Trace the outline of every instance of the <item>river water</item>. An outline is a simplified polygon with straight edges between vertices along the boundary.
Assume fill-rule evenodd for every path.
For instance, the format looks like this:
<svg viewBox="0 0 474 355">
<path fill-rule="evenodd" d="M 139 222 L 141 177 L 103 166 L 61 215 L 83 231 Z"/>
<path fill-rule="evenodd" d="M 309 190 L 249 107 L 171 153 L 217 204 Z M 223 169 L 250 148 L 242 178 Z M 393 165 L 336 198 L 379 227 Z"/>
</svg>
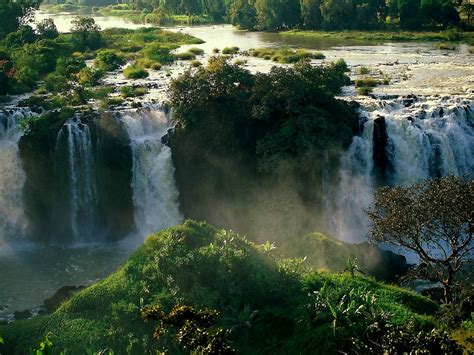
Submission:
<svg viewBox="0 0 474 355">
<path fill-rule="evenodd" d="M 259 47 L 275 47 L 288 46 L 321 51 L 326 56 L 325 60 L 315 62 L 326 62 L 344 58 L 351 68 L 351 77 L 358 78 L 358 68 L 365 66 L 378 76 L 387 76 L 391 78 L 390 85 L 376 87 L 374 93 L 380 95 L 404 95 L 409 94 L 426 95 L 432 98 L 422 102 L 434 102 L 438 105 L 465 105 L 474 99 L 474 76 L 473 55 L 469 53 L 466 45 L 457 45 L 455 50 L 437 50 L 434 43 L 381 43 L 338 40 L 334 41 L 282 36 L 278 34 L 240 31 L 229 25 L 215 25 L 217 26 L 177 27 L 168 30 L 187 33 L 204 40 L 203 44 L 192 46 L 204 49 L 205 53 L 200 59 L 204 64 L 211 55 L 214 48 L 237 46 L 243 51 Z M 0 317 L 8 317 L 13 311 L 38 306 L 61 286 L 88 284 L 107 275 L 119 265 L 142 240 L 143 236 L 133 236 L 126 241 L 112 244 L 85 244 L 77 243 L 72 247 L 31 245 L 27 241 L 14 245 L 0 244 Z M 154 72 L 142 82 L 155 85 L 145 99 L 152 99 L 159 102 L 166 98 L 166 86 L 169 80 L 185 70 L 187 63 L 181 62 L 169 68 L 170 77 L 162 71 Z M 36 16 L 37 20 L 53 18 L 60 32 L 69 31 L 74 14 L 50 14 L 39 10 Z M 119 27 L 135 29 L 143 26 L 120 19 L 96 16 L 96 23 L 102 28 Z M 247 62 L 246 67 L 253 72 L 270 70 L 274 63 L 244 55 L 239 55 Z M 107 77 L 105 82 L 123 85 L 127 80 L 119 73 Z M 354 196 L 355 202 L 369 203 L 368 193 L 363 189 L 364 196 Z M 168 152 L 153 140 L 154 147 L 167 159 Z M 344 90 L 344 95 L 354 99 L 355 88 L 349 87 Z M 467 159 L 472 159 L 472 144 L 465 147 Z M 402 104 L 394 116 L 394 123 L 404 110 Z M 179 210 L 174 210 L 172 220 L 179 220 Z M 467 127 L 464 133 L 468 140 L 473 136 Z M 389 115 L 396 109 L 388 107 L 383 114 Z M 457 97 L 456 103 L 443 99 Z M 347 228 L 336 221 L 340 230 Z M 374 105 L 373 111 L 380 110 L 380 106 Z M 184 46 L 178 51 L 184 51 L 190 46 Z M 172 191 L 173 199 L 178 192 Z M 352 181 L 352 176 L 348 176 L 346 180 Z M 444 117 L 433 117 L 440 120 Z"/>
</svg>

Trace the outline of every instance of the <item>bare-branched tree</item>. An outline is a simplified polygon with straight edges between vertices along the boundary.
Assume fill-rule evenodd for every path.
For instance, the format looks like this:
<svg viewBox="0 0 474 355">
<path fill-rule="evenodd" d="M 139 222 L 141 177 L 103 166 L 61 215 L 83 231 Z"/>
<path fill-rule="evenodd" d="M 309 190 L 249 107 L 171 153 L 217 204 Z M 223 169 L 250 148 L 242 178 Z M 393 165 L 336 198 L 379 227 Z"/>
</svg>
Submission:
<svg viewBox="0 0 474 355">
<path fill-rule="evenodd" d="M 473 241 L 474 221 L 474 179 L 450 176 L 428 180 L 421 183 L 407 186 L 386 187 L 378 189 L 375 194 L 374 202 L 367 212 L 372 225 L 369 237 L 372 241 L 391 244 L 416 253 L 420 260 L 417 276 L 435 282 L 439 282 L 443 285 L 445 302 L 451 303 L 456 277 L 463 266 L 473 255 L 474 245 Z"/>
</svg>

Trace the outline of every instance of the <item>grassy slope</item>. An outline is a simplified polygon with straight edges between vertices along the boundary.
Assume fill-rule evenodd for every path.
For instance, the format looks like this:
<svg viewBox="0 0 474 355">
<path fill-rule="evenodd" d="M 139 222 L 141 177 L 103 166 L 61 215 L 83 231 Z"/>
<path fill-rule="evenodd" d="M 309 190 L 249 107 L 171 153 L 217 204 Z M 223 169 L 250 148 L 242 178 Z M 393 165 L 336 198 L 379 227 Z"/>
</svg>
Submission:
<svg viewBox="0 0 474 355">
<path fill-rule="evenodd" d="M 329 237 L 321 233 L 314 233 L 301 237 L 292 239 L 286 244 L 281 247 L 284 257 L 293 257 L 306 258 L 306 265 L 310 266 L 316 269 L 323 269 L 334 272 L 341 272 L 346 268 L 348 259 L 354 260 L 357 259 L 357 265 L 362 269 L 363 273 L 372 275 L 381 280 L 393 281 L 397 275 L 403 274 L 406 270 L 405 258 L 389 251 L 384 251 L 367 243 L 357 244 L 349 244 Z"/>
<path fill-rule="evenodd" d="M 86 349 L 97 351 L 112 348 L 118 353 L 147 353 L 150 349 L 164 346 L 150 338 L 153 326 L 142 321 L 139 316 L 140 305 L 159 304 L 166 310 L 179 303 L 201 308 L 207 307 L 221 311 L 220 323 L 233 331 L 234 346 L 240 353 L 273 352 L 275 345 L 286 351 L 305 352 L 308 348 L 328 349 L 365 329 L 365 324 L 358 324 L 337 330 L 335 338 L 330 323 L 316 325 L 309 334 L 307 327 L 299 325 L 299 319 L 304 318 L 309 294 L 327 284 L 335 294 L 339 295 L 353 289 L 366 290 L 375 294 L 379 306 L 393 314 L 394 322 L 402 324 L 413 318 L 421 324 L 432 325 L 431 315 L 438 309 L 433 302 L 406 290 L 379 283 L 371 279 L 330 273 L 301 273 L 294 262 L 279 263 L 277 259 L 232 232 L 217 230 L 207 224 L 188 221 L 182 225 L 162 231 L 148 238 L 140 248 L 112 275 L 80 292 L 62 305 L 55 313 L 1 327 L 0 331 L 7 345 L 6 352 L 24 353 L 49 332 L 53 333 L 52 339 L 56 349 L 67 349 L 69 353 L 84 353 Z M 251 318 L 251 329 L 245 325 L 252 311 L 258 311 L 256 316 Z"/>
</svg>

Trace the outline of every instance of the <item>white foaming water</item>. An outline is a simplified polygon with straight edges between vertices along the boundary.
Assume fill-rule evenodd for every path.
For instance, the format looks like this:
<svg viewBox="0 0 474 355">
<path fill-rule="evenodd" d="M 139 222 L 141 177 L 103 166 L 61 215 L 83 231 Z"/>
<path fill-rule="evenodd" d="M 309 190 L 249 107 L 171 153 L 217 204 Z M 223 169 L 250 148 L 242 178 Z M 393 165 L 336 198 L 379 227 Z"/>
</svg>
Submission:
<svg viewBox="0 0 474 355">
<path fill-rule="evenodd" d="M 120 117 L 129 135 L 133 161 L 132 176 L 132 185 L 134 209 L 134 217 L 136 228 L 143 237 L 155 231 L 181 223 L 183 218 L 179 209 L 179 193 L 174 178 L 174 168 L 170 148 L 162 143 L 161 138 L 166 134 L 169 127 L 169 118 L 162 109 L 155 108 L 149 108 L 120 113 Z"/>
<path fill-rule="evenodd" d="M 90 131 L 89 127 L 85 124 L 81 123 L 80 119 L 74 118 L 65 123 L 58 134 L 56 142 L 56 151 L 64 146 L 66 147 L 67 173 L 69 188 L 70 218 L 71 228 L 75 240 L 77 240 L 82 237 L 91 235 L 91 229 L 94 223 L 94 217 L 97 198 L 97 191 L 94 173 L 94 159 Z"/>
<path fill-rule="evenodd" d="M 385 117 L 388 140 L 386 150 L 390 168 L 387 177 L 388 183 L 395 185 L 403 185 L 418 182 L 427 178 L 452 174 L 474 176 L 474 110 L 472 101 L 455 98 L 417 98 L 410 104 L 406 99 L 384 100 L 368 99 L 362 102 L 361 115 L 367 118 L 362 135 L 354 137 L 351 145 L 342 157 L 339 174 L 339 180 L 332 209 L 330 209 L 331 231 L 338 238 L 353 242 L 363 241 L 368 229 L 368 221 L 364 211 L 372 202 L 375 183 L 373 156 L 373 123 L 375 118 L 379 116 Z"/>
<path fill-rule="evenodd" d="M 32 116 L 34 114 L 27 109 L 22 109 L 16 108 L 6 111 L 0 111 L 0 242 L 5 241 L 10 238 L 17 239 L 25 235 L 27 226 L 27 222 L 24 214 L 22 192 L 26 177 L 21 165 L 20 154 L 18 143 L 22 135 L 20 127 L 20 121 L 25 118 Z"/>
</svg>

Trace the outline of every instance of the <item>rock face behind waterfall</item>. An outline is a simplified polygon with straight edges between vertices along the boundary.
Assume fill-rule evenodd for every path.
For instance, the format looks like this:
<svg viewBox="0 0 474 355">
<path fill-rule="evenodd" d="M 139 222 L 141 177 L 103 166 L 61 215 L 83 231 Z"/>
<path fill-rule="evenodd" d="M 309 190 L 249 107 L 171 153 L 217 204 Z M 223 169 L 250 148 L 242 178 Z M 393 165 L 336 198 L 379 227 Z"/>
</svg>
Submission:
<svg viewBox="0 0 474 355">
<path fill-rule="evenodd" d="M 129 233 L 133 228 L 133 210 L 130 184 L 131 174 L 131 156 L 125 132 L 109 113 L 99 117 L 95 112 L 74 117 L 63 123 L 50 126 L 47 132 L 24 135 L 20 141 L 21 160 L 26 176 L 24 191 L 25 211 L 29 221 L 30 238 L 42 241 L 49 240 L 61 242 L 96 240 L 102 238 L 119 238 Z"/>
</svg>

